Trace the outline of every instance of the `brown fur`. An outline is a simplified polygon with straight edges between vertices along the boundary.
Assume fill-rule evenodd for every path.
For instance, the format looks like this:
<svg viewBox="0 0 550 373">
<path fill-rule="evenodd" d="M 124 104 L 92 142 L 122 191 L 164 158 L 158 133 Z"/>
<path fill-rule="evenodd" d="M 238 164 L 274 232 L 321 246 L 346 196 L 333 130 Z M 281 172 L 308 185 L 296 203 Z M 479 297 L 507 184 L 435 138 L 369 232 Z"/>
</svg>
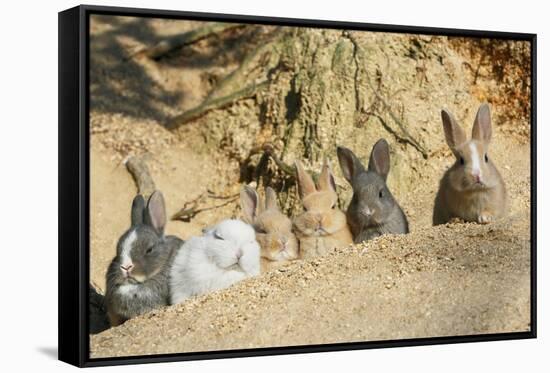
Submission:
<svg viewBox="0 0 550 373">
<path fill-rule="evenodd" d="M 280 211 L 276 198 L 276 194 L 272 188 L 266 187 L 266 193 L 265 204 L 262 204 L 256 192 L 253 188 L 246 186 L 241 193 L 241 205 L 245 221 L 254 227 L 256 234 L 256 239 L 261 247 L 262 267 L 262 271 L 266 271 L 275 267 L 282 263 L 297 259 L 299 255 L 298 241 L 292 231 L 292 224 L 290 219 Z"/>
<path fill-rule="evenodd" d="M 505 215 L 507 208 L 507 195 L 504 182 L 488 153 L 488 149 L 492 133 L 489 108 L 485 103 L 479 108 L 472 131 L 472 139 L 468 141 L 464 132 L 449 112 L 443 110 L 442 117 L 446 141 L 456 158 L 454 165 L 447 170 L 441 180 L 439 190 L 435 199 L 433 221 L 434 225 L 446 223 L 454 218 L 458 218 L 468 222 L 488 223 Z M 480 181 L 478 182 L 475 175 L 478 171 L 480 176 Z"/>
<path fill-rule="evenodd" d="M 337 200 L 336 187 L 330 167 L 325 160 L 317 187 L 310 175 L 305 172 L 300 162 L 296 162 L 297 178 L 300 195 L 305 211 L 301 214 L 295 217 L 293 223 L 300 246 L 300 258 L 305 259 L 325 254 L 334 248 L 346 246 L 353 242 L 353 238 L 347 223 L 345 214 L 337 208 Z"/>
</svg>

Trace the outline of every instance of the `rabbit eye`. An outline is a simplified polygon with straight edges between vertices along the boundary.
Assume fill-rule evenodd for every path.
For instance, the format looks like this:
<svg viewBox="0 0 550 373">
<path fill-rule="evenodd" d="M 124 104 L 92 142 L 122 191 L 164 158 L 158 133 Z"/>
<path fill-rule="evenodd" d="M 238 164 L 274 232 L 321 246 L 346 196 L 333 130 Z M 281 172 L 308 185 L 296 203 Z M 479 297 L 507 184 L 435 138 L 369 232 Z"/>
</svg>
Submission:
<svg viewBox="0 0 550 373">
<path fill-rule="evenodd" d="M 384 194 L 383 195 L 383 190 L 380 190 L 379 193 L 379 198 L 383 198 Z"/>
<path fill-rule="evenodd" d="M 460 157 L 460 164 L 463 165 L 465 164 L 464 158 L 462 157 Z"/>
<path fill-rule="evenodd" d="M 255 227 L 255 229 L 256 233 L 265 234 L 268 232 L 264 229 L 260 227 Z"/>
<path fill-rule="evenodd" d="M 224 238 L 217 233 L 215 231 L 214 236 L 215 238 L 219 240 L 224 240 Z"/>
<path fill-rule="evenodd" d="M 485 161 L 487 164 L 488 160 L 488 156 L 486 153 L 485 155 L 484 159 L 485 157 Z"/>
<path fill-rule="evenodd" d="M 148 248 L 145 253 L 148 254 L 150 254 L 153 250 L 153 246 L 152 246 Z"/>
<path fill-rule="evenodd" d="M 336 203 L 334 203 L 331 208 L 331 209 L 335 209 L 336 207 Z"/>
</svg>

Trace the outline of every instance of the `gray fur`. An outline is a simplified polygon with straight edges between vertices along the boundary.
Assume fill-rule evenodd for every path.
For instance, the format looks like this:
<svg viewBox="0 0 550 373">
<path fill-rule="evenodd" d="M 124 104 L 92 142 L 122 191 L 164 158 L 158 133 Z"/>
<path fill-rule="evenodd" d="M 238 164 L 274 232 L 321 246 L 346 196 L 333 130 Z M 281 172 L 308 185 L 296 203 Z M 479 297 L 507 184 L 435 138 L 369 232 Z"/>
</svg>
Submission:
<svg viewBox="0 0 550 373">
<path fill-rule="evenodd" d="M 338 159 L 344 176 L 353 188 L 353 196 L 346 213 L 347 221 L 356 243 L 372 239 L 383 234 L 405 234 L 409 232 L 408 223 L 406 216 L 386 185 L 386 178 L 389 171 L 389 149 L 385 140 L 381 139 L 374 146 L 371 152 L 368 170 L 364 167 L 352 151 L 343 147 L 337 147 Z M 368 216 L 365 211 L 370 210 L 372 215 Z"/>
<path fill-rule="evenodd" d="M 184 241 L 174 236 L 164 236 L 165 215 L 164 210 L 164 203 L 159 192 L 155 192 L 149 200 L 147 208 L 140 202 L 141 196 L 136 197 L 132 206 L 132 226 L 121 237 L 117 245 L 117 255 L 112 261 L 108 269 L 106 278 L 107 286 L 105 301 L 111 325 L 117 325 L 129 319 L 157 308 L 169 304 L 169 269 L 176 253 Z M 123 248 L 128 237 L 133 233 L 136 237 L 131 246 L 129 254 L 134 268 L 130 277 L 125 277 L 121 269 Z M 162 206 L 150 202 L 154 197 L 157 202 L 162 200 Z M 150 219 L 153 214 L 161 219 Z M 142 219 L 138 219 L 140 207 Z M 131 276 L 137 276 L 139 280 L 134 278 Z"/>
</svg>

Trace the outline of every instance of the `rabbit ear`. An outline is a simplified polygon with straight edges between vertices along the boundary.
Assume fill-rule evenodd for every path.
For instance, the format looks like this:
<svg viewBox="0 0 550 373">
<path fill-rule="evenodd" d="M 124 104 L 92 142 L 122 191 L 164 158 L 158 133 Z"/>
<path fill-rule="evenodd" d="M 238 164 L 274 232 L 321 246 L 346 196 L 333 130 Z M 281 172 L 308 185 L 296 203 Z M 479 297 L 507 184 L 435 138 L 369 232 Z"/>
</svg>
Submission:
<svg viewBox="0 0 550 373">
<path fill-rule="evenodd" d="M 277 200 L 275 191 L 270 187 L 265 188 L 265 204 L 266 210 L 274 209 L 275 210 L 279 210 L 279 208 Z"/>
<path fill-rule="evenodd" d="M 462 128 L 458 125 L 451 113 L 444 109 L 441 113 L 442 120 L 446 142 L 452 151 L 467 141 L 466 135 Z"/>
<path fill-rule="evenodd" d="M 488 104 L 484 103 L 479 107 L 474 123 L 472 131 L 472 139 L 488 143 L 490 142 L 492 134 L 492 130 L 490 113 L 490 109 Z"/>
<path fill-rule="evenodd" d="M 203 235 L 211 235 L 215 229 L 217 227 L 213 226 L 208 226 L 210 227 L 206 227 L 202 228 L 201 233 L 202 231 Z"/>
<path fill-rule="evenodd" d="M 240 194 L 240 200 L 241 208 L 243 212 L 245 221 L 250 224 L 254 224 L 253 223 L 259 212 L 259 199 L 257 194 L 255 190 L 248 186 L 244 186 Z"/>
<path fill-rule="evenodd" d="M 144 217 L 145 201 L 142 195 L 136 195 L 133 200 L 132 204 L 131 213 L 131 225 L 133 226 L 142 225 L 144 222 Z"/>
<path fill-rule="evenodd" d="M 297 175 L 298 187 L 301 198 L 303 198 L 308 195 L 312 193 L 316 192 L 316 188 L 312 178 L 303 168 L 303 167 L 299 161 L 296 161 L 295 164 Z"/>
<path fill-rule="evenodd" d="M 337 154 L 339 162 L 343 175 L 348 182 L 352 184 L 352 181 L 357 175 L 365 170 L 362 164 L 352 151 L 345 147 L 337 146 Z"/>
<path fill-rule="evenodd" d="M 325 159 L 323 164 L 321 173 L 319 177 L 318 183 L 319 185 L 319 189 L 325 191 L 332 191 L 336 192 L 336 186 L 335 182 L 334 177 L 331 170 L 330 165 L 327 160 L 328 159 Z"/>
<path fill-rule="evenodd" d="M 159 191 L 155 191 L 150 197 L 147 204 L 147 210 L 145 215 L 147 224 L 154 228 L 160 235 L 163 235 L 166 222 L 166 212 L 164 199 L 162 193 Z"/>
<path fill-rule="evenodd" d="M 375 172 L 381 176 L 385 181 L 390 169 L 390 163 L 389 146 L 385 139 L 380 139 L 374 145 L 370 156 L 368 169 Z"/>
</svg>

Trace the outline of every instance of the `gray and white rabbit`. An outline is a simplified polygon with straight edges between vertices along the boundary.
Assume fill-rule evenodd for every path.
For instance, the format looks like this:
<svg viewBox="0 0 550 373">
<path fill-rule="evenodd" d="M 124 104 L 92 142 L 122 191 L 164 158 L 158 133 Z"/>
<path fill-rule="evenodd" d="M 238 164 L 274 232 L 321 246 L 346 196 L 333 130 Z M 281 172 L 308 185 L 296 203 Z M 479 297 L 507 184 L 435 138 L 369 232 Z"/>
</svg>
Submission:
<svg viewBox="0 0 550 373">
<path fill-rule="evenodd" d="M 166 214 L 163 196 L 159 191 L 155 191 L 150 197 L 146 205 L 142 195 L 135 196 L 132 204 L 131 219 L 131 226 L 120 238 L 117 245 L 117 254 L 109 266 L 106 278 L 107 284 L 105 299 L 109 320 L 112 326 L 118 325 L 129 319 L 157 308 L 169 304 L 169 270 L 175 254 L 184 241 L 174 236 L 164 236 L 164 229 L 166 222 Z"/>
<path fill-rule="evenodd" d="M 171 304 L 180 303 L 191 297 L 226 288 L 237 282 L 249 277 L 260 275 L 260 247 L 255 238 L 255 232 L 252 226 L 239 220 L 232 219 L 222 221 L 213 227 L 205 229 L 203 236 L 193 237 L 186 241 L 181 250 L 177 253 L 171 271 L 170 280 Z"/>
<path fill-rule="evenodd" d="M 379 139 L 374 146 L 370 155 L 368 169 L 365 169 L 361 162 L 352 151 L 344 147 L 337 147 L 337 153 L 342 173 L 353 189 L 353 196 L 347 210 L 347 220 L 353 235 L 355 243 L 366 241 L 384 234 L 405 234 L 409 232 L 408 222 L 406 216 L 386 185 L 386 181 L 390 168 L 389 144 L 383 139 Z"/>
</svg>

